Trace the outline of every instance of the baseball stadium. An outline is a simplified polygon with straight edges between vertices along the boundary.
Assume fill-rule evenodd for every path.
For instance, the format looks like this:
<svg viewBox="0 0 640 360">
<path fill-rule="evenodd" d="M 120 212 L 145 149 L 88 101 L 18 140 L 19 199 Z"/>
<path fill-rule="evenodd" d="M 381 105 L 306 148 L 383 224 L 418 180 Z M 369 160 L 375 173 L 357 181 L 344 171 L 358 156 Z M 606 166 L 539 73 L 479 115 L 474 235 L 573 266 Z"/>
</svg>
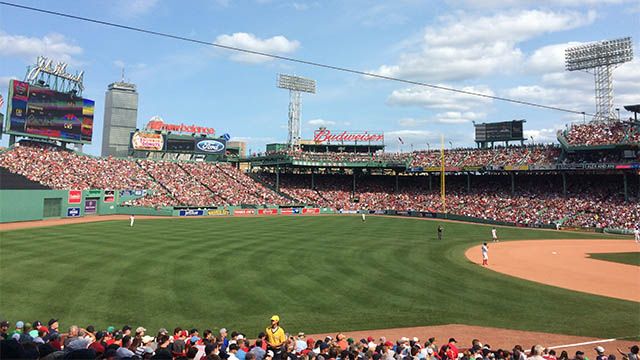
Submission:
<svg viewBox="0 0 640 360">
<path fill-rule="evenodd" d="M 123 78 L 108 85 L 104 99 L 86 99 L 84 72 L 70 69 L 82 66 L 41 55 L 31 61 L 24 78 L 8 80 L 0 116 L 4 146 L 0 150 L 0 359 L 354 360 L 615 360 L 638 360 L 640 326 L 640 103 L 624 104 L 625 118 L 612 108 L 612 68 L 633 59 L 633 40 L 628 37 L 586 43 L 565 49 L 566 71 L 589 70 L 596 74 L 595 111 L 571 110 L 581 121 L 563 121 L 551 143 L 538 144 L 524 134 L 531 123 L 523 119 L 455 125 L 473 133 L 473 145 L 455 147 L 463 141 L 445 131 L 425 149 L 397 150 L 391 144 L 405 145 L 402 138 L 380 131 L 335 129 L 325 124 L 306 132 L 301 125 L 301 97 L 316 93 L 315 79 L 275 72 L 278 90 L 289 92 L 288 124 L 281 140 L 267 143 L 263 149 L 249 152 L 241 134 L 230 136 L 224 124 L 184 124 L 159 117 L 139 119 L 137 86 Z M 68 17 L 72 15 L 2 2 L 0 8 Z M 556 108 L 548 105 L 463 91 L 524 106 Z M 377 76 L 359 71 L 320 64 L 329 70 Z M 226 49 L 269 57 L 261 49 Z M 127 27 L 83 17 L 76 22 L 99 22 L 102 26 Z M 101 155 L 82 151 L 92 144 L 101 144 Z M 128 27 L 151 36 L 177 36 Z M 104 107 L 104 119 L 93 118 L 95 109 Z M 93 133 L 100 126 L 102 140 Z"/>
</svg>

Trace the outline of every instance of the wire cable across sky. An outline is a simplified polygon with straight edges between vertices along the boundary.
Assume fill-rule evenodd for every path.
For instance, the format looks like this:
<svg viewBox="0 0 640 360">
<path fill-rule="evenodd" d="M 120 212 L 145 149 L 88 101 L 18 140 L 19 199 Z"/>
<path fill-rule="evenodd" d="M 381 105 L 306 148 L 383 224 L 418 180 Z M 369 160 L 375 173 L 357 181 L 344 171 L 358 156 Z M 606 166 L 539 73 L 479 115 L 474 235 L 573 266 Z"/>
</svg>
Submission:
<svg viewBox="0 0 640 360">
<path fill-rule="evenodd" d="M 590 113 L 527 101 L 469 91 L 412 80 L 399 78 L 353 69 L 322 63 L 274 54 L 215 43 L 162 32 L 95 19 L 70 14 L 38 8 L 2 1 L 0 1 L 0 5 L 8 6 L 25 10 L 77 20 L 122 29 L 133 31 L 156 36 L 203 45 L 254 55 L 258 55 L 280 60 L 333 70 L 374 78 L 419 86 L 473 96 L 545 109 L 587 116 L 595 116 Z"/>
</svg>

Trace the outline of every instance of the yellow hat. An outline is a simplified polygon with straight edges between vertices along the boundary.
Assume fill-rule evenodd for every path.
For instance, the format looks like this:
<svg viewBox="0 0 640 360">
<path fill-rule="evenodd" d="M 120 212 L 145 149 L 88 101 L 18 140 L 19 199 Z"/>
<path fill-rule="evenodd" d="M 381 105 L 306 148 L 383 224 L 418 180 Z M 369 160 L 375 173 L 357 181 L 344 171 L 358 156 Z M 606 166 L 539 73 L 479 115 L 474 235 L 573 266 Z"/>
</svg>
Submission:
<svg viewBox="0 0 640 360">
<path fill-rule="evenodd" d="M 280 320 L 279 316 L 277 315 L 273 315 L 270 320 L 279 322 Z"/>
</svg>

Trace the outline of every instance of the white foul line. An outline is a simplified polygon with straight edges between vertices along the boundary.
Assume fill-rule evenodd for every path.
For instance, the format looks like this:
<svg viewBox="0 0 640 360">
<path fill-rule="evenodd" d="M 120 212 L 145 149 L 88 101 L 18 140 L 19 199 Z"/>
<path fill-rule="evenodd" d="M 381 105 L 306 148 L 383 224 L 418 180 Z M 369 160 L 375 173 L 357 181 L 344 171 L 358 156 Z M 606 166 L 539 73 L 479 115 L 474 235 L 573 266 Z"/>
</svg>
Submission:
<svg viewBox="0 0 640 360">
<path fill-rule="evenodd" d="M 610 338 L 612 339 L 597 340 L 579 343 L 569 344 L 563 345 L 559 345 L 548 347 L 546 348 L 549 349 L 564 348 L 580 346 L 593 344 L 611 342 L 618 340 L 615 338 Z M 530 350 L 525 350 L 526 353 L 530 352 Z"/>
</svg>

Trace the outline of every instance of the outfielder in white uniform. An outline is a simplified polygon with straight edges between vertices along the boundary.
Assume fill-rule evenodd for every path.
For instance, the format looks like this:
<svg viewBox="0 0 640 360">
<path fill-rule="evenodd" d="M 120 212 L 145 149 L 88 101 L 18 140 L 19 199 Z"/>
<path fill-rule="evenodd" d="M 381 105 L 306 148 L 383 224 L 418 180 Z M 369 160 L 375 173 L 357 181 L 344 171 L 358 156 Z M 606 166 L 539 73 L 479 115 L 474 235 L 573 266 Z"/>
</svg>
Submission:
<svg viewBox="0 0 640 360">
<path fill-rule="evenodd" d="M 364 211 L 361 215 L 362 219 L 362 222 L 365 222 L 366 221 L 366 217 Z"/>
<path fill-rule="evenodd" d="M 483 244 L 481 249 L 482 253 L 482 257 L 483 259 L 482 266 L 488 266 L 488 247 L 486 242 L 484 243 Z"/>
<path fill-rule="evenodd" d="M 635 241 L 636 243 L 640 243 L 640 226 L 636 226 L 635 230 L 634 228 L 634 233 Z"/>
<path fill-rule="evenodd" d="M 493 227 L 491 231 L 492 235 L 493 242 L 498 242 L 499 240 L 498 241 L 497 231 L 495 227 Z"/>
<path fill-rule="evenodd" d="M 129 220 L 130 218 L 130 227 L 133 227 L 135 219 L 134 215 L 132 214 L 131 213 Z"/>
</svg>

